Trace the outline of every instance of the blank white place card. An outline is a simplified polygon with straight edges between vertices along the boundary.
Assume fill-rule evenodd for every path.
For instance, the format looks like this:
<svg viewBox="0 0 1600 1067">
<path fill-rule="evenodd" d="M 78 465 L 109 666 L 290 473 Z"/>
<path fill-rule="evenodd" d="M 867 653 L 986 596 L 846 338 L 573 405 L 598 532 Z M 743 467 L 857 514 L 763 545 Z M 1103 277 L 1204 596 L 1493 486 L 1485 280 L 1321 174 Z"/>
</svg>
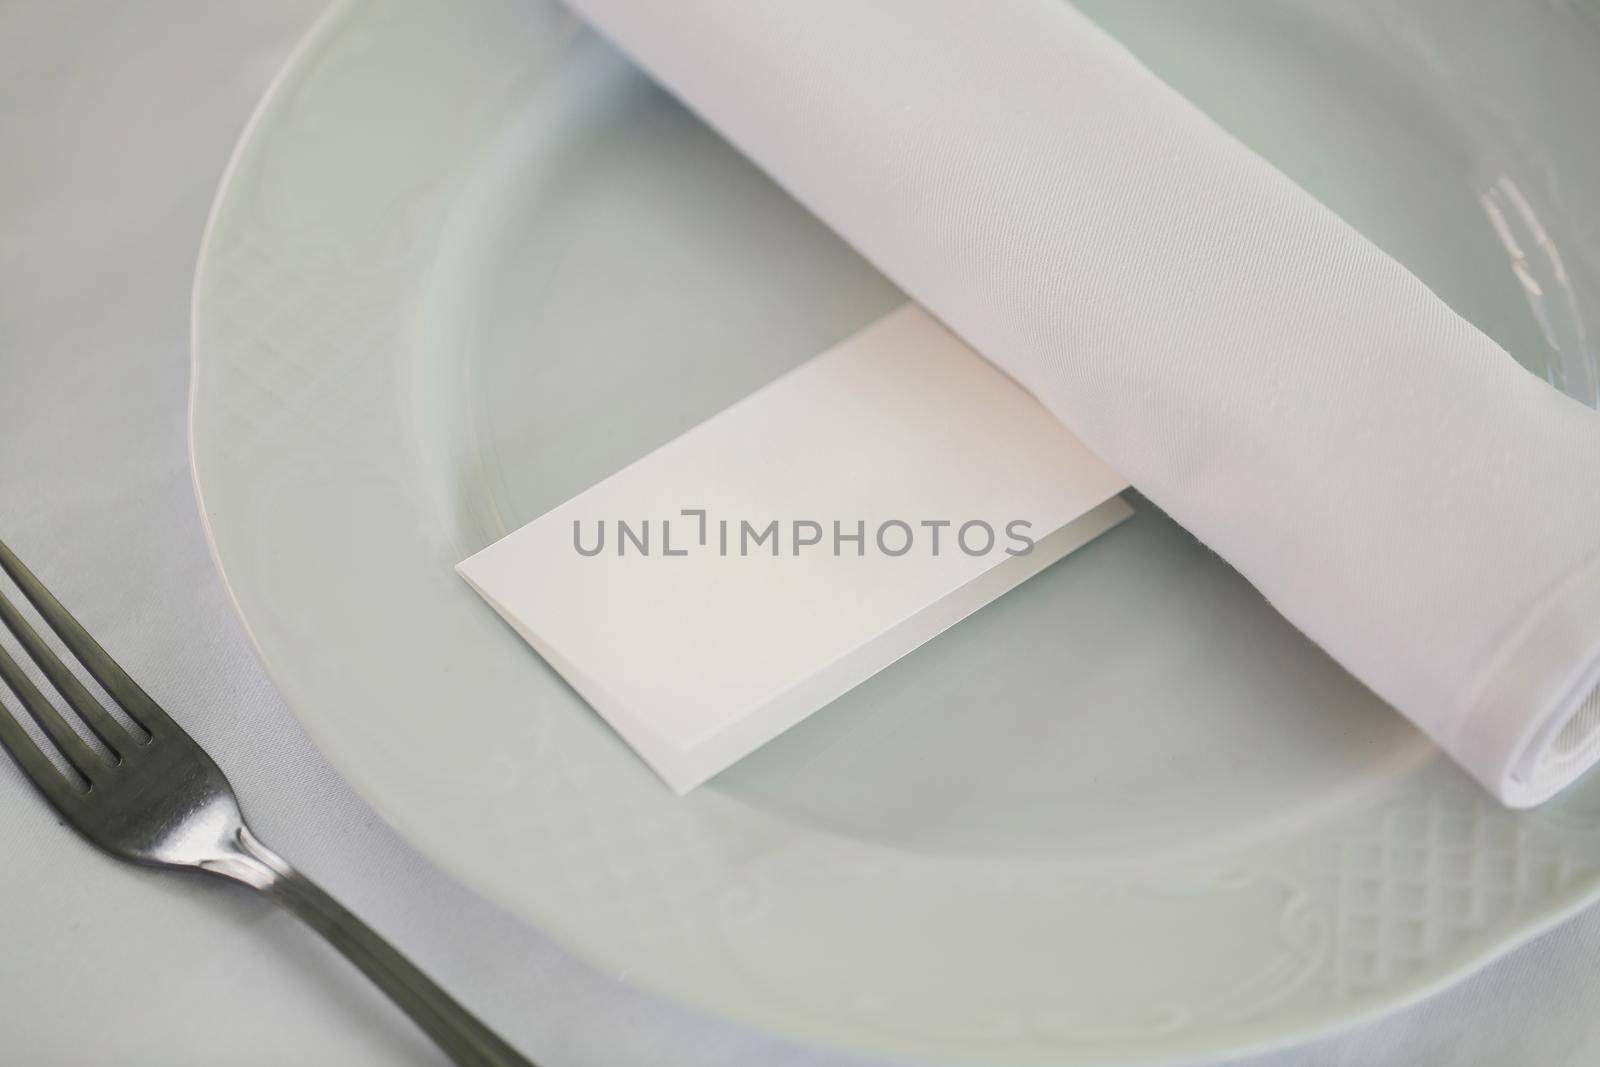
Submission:
<svg viewBox="0 0 1600 1067">
<path fill-rule="evenodd" d="M 941 632 L 1128 516 L 1132 510 L 1117 495 L 1127 486 L 1028 394 L 915 305 L 908 304 L 458 565 L 459 572 L 676 791 L 687 791 Z"/>
</svg>

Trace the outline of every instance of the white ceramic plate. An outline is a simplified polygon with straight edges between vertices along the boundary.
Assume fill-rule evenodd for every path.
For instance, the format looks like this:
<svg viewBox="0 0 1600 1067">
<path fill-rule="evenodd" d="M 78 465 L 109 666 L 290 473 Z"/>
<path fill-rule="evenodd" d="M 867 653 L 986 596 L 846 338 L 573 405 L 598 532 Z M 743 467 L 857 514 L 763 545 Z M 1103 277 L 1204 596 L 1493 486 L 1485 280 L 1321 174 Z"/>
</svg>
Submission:
<svg viewBox="0 0 1600 1067">
<path fill-rule="evenodd" d="M 220 195 L 197 278 L 192 458 L 216 555 L 270 671 L 321 747 L 380 811 L 434 860 L 609 972 L 711 1010 L 822 1042 L 931 1060 L 1073 1063 L 1191 1059 L 1290 1042 L 1407 1002 L 1465 973 L 1600 893 L 1600 781 L 1529 815 L 1504 812 L 1266 607 L 1244 582 L 1152 508 L 908 658 L 684 800 L 675 798 L 451 571 L 455 562 L 872 320 L 901 299 L 891 286 L 719 140 L 545 0 L 344 3 L 304 44 L 249 128 Z M 1381 3 L 1366 5 L 1099 0 L 1087 6 L 1164 75 L 1384 245 L 1534 367 L 1582 383 L 1581 316 L 1600 314 L 1600 148 L 1584 124 L 1600 91 L 1600 21 L 1592 4 Z"/>
</svg>

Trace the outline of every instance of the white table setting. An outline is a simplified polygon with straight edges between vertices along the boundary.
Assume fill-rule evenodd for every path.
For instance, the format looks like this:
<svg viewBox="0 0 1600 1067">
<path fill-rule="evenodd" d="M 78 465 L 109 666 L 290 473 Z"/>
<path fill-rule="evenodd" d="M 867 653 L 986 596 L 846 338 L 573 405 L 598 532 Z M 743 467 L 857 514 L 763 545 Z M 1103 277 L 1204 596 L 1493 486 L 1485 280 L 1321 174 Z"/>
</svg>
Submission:
<svg viewBox="0 0 1600 1067">
<path fill-rule="evenodd" d="M 13 1 L 0 20 L 0 538 L 231 781 L 250 827 L 527 1061 L 542 1064 L 1579 1065 L 1600 1052 L 1600 706 L 1600 139 L 1600 6 L 1325 0 L 1029 0 L 739 5 L 720 0 Z M 0 1064 L 511 1064 L 435 1041 L 295 916 L 222 879 L 125 865 L 90 846 L 9 761 L 0 761 Z M 49 689 L 9 620 L 0 651 Z M 585 552 L 585 523 L 605 518 L 615 541 Z M 0 715 L 29 699 L 0 684 Z"/>
</svg>

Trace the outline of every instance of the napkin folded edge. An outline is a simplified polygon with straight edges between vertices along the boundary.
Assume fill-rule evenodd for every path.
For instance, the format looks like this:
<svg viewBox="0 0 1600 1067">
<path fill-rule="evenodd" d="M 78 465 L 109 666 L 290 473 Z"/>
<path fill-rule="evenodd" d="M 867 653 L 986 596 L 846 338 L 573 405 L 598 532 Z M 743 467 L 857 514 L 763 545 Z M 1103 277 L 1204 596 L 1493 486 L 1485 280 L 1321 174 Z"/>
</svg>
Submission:
<svg viewBox="0 0 1600 1067">
<path fill-rule="evenodd" d="M 1600 556 L 1599 552 L 1561 581 L 1523 620 L 1486 665 L 1448 746 L 1482 783 L 1512 808 L 1528 808 L 1544 802 L 1573 782 L 1600 758 Z M 1545 710 L 1529 716 L 1524 709 L 1529 698 Z"/>
</svg>

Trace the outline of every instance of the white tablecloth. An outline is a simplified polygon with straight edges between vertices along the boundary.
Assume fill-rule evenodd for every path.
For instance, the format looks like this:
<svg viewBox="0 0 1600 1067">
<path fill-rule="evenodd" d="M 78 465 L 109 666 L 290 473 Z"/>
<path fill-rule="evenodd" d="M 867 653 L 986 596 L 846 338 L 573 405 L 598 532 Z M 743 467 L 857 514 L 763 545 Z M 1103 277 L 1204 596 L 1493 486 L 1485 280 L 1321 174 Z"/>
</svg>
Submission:
<svg viewBox="0 0 1600 1067">
<path fill-rule="evenodd" d="M 862 1063 L 693 1014 L 600 975 L 452 882 L 405 845 L 322 761 L 261 671 L 213 571 L 196 515 L 184 449 L 189 281 L 207 208 L 232 143 L 258 95 L 324 0 L 0 0 L 0 532 L 119 658 L 219 759 L 262 837 L 351 905 L 544 1067 L 714 1065 L 838 1065 Z M 350 968 L 291 918 L 234 886 L 123 866 L 96 853 L 61 825 L 6 761 L 0 761 L 0 1065 L 391 1065 L 440 1063 L 432 1048 Z M 1600 910 L 1590 910 L 1434 1001 L 1343 1036 L 1250 1062 L 1255 1067 L 1410 1065 L 1585 1067 L 1600 1061 Z"/>
</svg>

